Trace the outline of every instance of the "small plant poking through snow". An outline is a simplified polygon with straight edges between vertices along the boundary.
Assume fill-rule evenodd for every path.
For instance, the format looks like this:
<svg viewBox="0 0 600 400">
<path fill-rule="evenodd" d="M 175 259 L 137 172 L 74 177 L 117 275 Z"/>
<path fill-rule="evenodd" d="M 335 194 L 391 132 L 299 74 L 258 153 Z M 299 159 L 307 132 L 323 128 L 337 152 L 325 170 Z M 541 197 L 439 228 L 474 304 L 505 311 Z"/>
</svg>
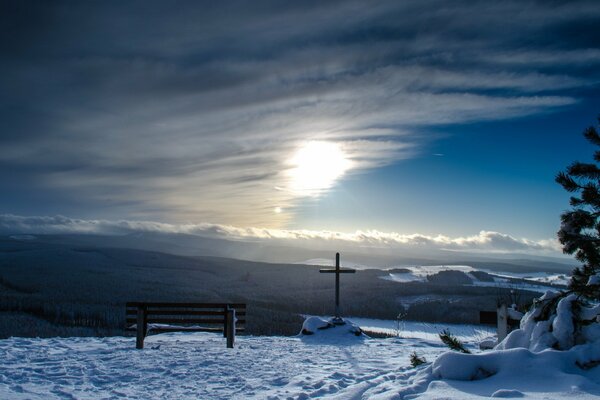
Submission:
<svg viewBox="0 0 600 400">
<path fill-rule="evenodd" d="M 451 333 L 448 329 L 444 329 L 439 335 L 442 342 L 448 346 L 451 350 L 458 351 L 463 353 L 470 354 L 470 351 L 464 347 L 464 345 L 453 335 Z"/>
<path fill-rule="evenodd" d="M 427 362 L 425 358 L 424 357 L 420 357 L 416 352 L 417 351 L 413 351 L 410 356 L 410 362 L 412 366 L 413 367 L 417 367 Z"/>
</svg>

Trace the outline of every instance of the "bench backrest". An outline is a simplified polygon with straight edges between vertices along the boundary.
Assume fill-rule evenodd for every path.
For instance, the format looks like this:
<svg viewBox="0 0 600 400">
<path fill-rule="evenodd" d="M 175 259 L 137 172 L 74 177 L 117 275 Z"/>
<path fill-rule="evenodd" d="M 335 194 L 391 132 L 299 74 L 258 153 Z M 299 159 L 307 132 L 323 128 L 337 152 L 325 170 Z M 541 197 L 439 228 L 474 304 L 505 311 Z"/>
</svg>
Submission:
<svg viewBox="0 0 600 400">
<path fill-rule="evenodd" d="M 179 303 L 157 302 L 128 302 L 126 305 L 126 322 L 128 326 L 137 323 L 137 317 L 138 309 L 144 308 L 145 324 L 159 324 L 151 329 L 156 332 L 161 331 L 186 330 L 209 331 L 223 331 L 226 321 L 227 308 L 236 310 L 236 326 L 238 331 L 242 331 L 246 321 L 246 304 L 240 303 Z"/>
</svg>

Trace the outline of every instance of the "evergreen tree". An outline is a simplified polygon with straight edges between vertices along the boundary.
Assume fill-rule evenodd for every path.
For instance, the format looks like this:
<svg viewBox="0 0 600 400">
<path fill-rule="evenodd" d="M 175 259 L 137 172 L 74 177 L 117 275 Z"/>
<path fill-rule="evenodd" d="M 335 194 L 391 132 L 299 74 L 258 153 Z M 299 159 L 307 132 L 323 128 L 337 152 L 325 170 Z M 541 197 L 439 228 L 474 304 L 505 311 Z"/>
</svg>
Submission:
<svg viewBox="0 0 600 400">
<path fill-rule="evenodd" d="M 600 150 L 595 150 L 594 155 L 594 163 L 575 162 L 556 176 L 556 181 L 572 194 L 570 201 L 571 209 L 561 215 L 561 227 L 558 233 L 558 238 L 565 254 L 573 254 L 582 265 L 574 269 L 569 285 L 569 291 L 548 291 L 538 299 L 534 300 L 533 306 L 524 316 L 520 324 L 520 328 L 512 332 L 494 348 L 501 349 L 524 347 L 536 352 L 551 348 L 559 350 L 568 350 L 574 346 L 590 343 L 600 343 L 600 166 Z M 600 136 L 595 128 L 591 127 L 584 131 L 585 138 L 595 146 L 600 148 Z M 591 364 L 579 365 L 583 369 L 600 362 L 594 359 Z"/>
<path fill-rule="evenodd" d="M 569 287 L 573 292 L 590 300 L 600 300 L 600 169 L 596 163 L 600 163 L 600 150 L 595 150 L 594 155 L 594 163 L 573 162 L 564 172 L 560 172 L 556 177 L 556 182 L 563 186 L 567 191 L 574 194 L 570 200 L 571 210 L 564 212 L 561 216 L 562 225 L 558 233 L 558 238 L 563 247 L 563 252 L 567 254 L 575 254 L 575 258 L 583 265 L 574 269 Z M 594 127 L 589 127 L 584 132 L 585 138 L 595 146 L 600 148 L 600 136 Z"/>
</svg>

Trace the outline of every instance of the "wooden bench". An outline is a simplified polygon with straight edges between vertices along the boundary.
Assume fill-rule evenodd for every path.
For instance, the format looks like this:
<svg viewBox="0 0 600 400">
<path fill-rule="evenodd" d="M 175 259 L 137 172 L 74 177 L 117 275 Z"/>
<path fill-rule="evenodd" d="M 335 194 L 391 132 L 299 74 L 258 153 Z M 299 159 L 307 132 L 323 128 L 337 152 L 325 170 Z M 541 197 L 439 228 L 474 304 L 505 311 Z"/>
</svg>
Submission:
<svg viewBox="0 0 600 400">
<path fill-rule="evenodd" d="M 246 304 L 236 303 L 176 303 L 154 302 L 127 302 L 126 307 L 126 330 L 136 330 L 136 349 L 143 349 L 144 340 L 148 332 L 158 333 L 179 331 L 202 332 L 223 332 L 228 348 L 233 348 L 236 332 L 244 331 L 246 312 Z"/>
</svg>

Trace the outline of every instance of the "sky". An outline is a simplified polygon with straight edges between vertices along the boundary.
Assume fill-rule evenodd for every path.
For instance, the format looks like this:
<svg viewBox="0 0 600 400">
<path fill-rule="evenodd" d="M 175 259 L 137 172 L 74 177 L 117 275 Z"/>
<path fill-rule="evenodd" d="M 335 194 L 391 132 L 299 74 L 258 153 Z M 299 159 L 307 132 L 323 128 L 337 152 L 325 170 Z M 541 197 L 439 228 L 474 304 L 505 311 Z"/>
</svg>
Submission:
<svg viewBox="0 0 600 400">
<path fill-rule="evenodd" d="M 568 208 L 568 195 L 554 181 L 555 174 L 575 160 L 590 161 L 593 150 L 580 133 L 600 114 L 600 8 L 596 1 L 562 1 L 450 2 L 437 1 L 169 2 L 77 2 L 7 1 L 0 4 L 0 227 L 7 232 L 85 230 L 92 226 L 130 226 L 185 231 L 219 227 L 220 232 L 250 235 L 344 237 L 407 241 L 427 239 L 442 245 L 479 241 L 494 249 L 495 238 L 508 238 L 525 250 L 559 252 L 555 239 L 560 213 Z"/>
</svg>

